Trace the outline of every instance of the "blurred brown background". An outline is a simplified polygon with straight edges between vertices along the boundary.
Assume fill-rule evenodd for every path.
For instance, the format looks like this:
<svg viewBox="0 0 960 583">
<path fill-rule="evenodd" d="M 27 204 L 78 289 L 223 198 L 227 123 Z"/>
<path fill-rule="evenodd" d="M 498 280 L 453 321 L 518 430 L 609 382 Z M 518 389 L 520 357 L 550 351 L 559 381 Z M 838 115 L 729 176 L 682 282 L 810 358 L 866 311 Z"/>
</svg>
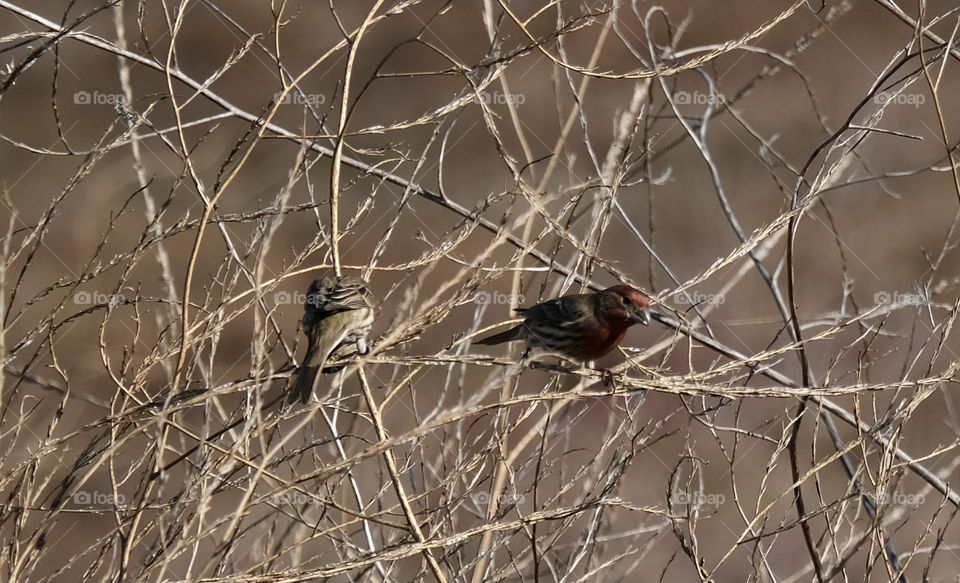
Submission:
<svg viewBox="0 0 960 583">
<path fill-rule="evenodd" d="M 581 580 L 691 580 L 699 575 L 692 552 L 718 580 L 815 580 L 792 498 L 787 444 L 798 398 L 723 398 L 724 387 L 775 387 L 745 364 L 710 374 L 731 360 L 659 324 L 629 332 L 624 346 L 650 350 L 628 368 L 630 396 L 580 396 L 555 413 L 534 395 L 573 388 L 573 376 L 527 370 L 514 382 L 508 361 L 520 351 L 471 346 L 460 337 L 511 318 L 509 298 L 520 293 L 522 306 L 581 289 L 559 270 L 585 271 L 584 249 L 595 226 L 604 225 L 589 279 L 602 287 L 622 278 L 655 294 L 661 310 L 705 329 L 689 303 L 697 302 L 716 340 L 748 357 L 792 344 L 772 291 L 747 256 L 712 271 L 741 244 L 720 199 L 747 238 L 790 211 L 792 195 L 816 197 L 799 220 L 795 241 L 795 299 L 815 386 L 849 389 L 835 401 L 949 483 L 956 472 L 957 417 L 952 388 L 958 345 L 950 326 L 958 297 L 957 221 L 960 192 L 951 164 L 959 135 L 957 59 L 909 23 L 918 18 L 930 33 L 949 40 L 959 22 L 954 4 L 934 1 L 896 16 L 884 2 L 830 2 L 822 7 L 781 2 L 678 2 L 660 12 L 647 2 L 466 2 L 283 2 L 0 3 L 4 71 L 0 108 L 0 172 L 4 192 L 2 458 L 3 537 L 15 548 L 0 559 L 5 580 L 176 579 L 299 572 L 335 580 L 433 580 L 425 554 L 414 550 L 381 454 L 364 454 L 377 440 L 354 370 L 313 413 L 256 411 L 279 391 L 303 350 L 298 295 L 331 264 L 331 155 L 338 133 L 345 136 L 339 190 L 340 258 L 346 272 L 366 274 L 383 305 L 373 335 L 385 339 L 365 368 L 389 436 L 410 436 L 395 448 L 406 490 L 429 541 L 559 508 L 577 507 L 573 515 L 496 530 L 492 551 L 477 533 L 433 547 L 448 580 L 472 580 L 478 554 L 490 557 L 484 580 L 560 580 L 568 570 Z M 837 461 L 820 466 L 803 486 L 817 549 L 852 580 L 889 581 L 879 544 L 888 535 L 912 580 L 952 578 L 960 568 L 952 504 L 862 433 L 851 453 L 866 491 L 891 500 L 876 522 L 866 516 Z M 814 408 L 803 417 L 797 453 L 803 474 L 835 453 Z M 180 303 L 206 200 L 216 200 L 199 244 L 189 297 L 192 342 L 179 369 Z M 788 298 L 785 229 L 753 247 L 783 298 Z M 246 420 L 214 447 L 206 447 L 157 482 L 149 474 L 235 419 Z M 502 512 L 486 516 L 498 465 L 531 429 L 511 469 Z M 782 15 L 772 30 L 686 70 L 653 78 L 641 72 L 680 66 L 740 39 Z M 611 190 L 594 186 L 618 138 L 624 150 L 613 209 L 606 206 Z M 751 359 L 802 383 L 797 351 Z M 169 412 L 140 406 L 189 388 L 215 390 Z M 680 512 L 689 480 L 702 503 L 695 518 Z M 293 507 L 281 478 L 319 497 Z M 352 471 L 301 479 L 347 458 Z M 342 31 L 356 31 L 373 10 L 372 21 L 352 50 Z M 521 240 L 556 263 L 515 255 Z M 390 527 L 352 517 L 385 510 Z M 627 118 L 628 138 L 617 134 L 636 94 L 643 106 Z M 651 377 L 684 391 L 640 390 Z M 497 408 L 503 389 L 529 400 Z M 586 504 L 615 496 L 633 509 Z M 340 123 L 349 62 L 347 126 Z M 856 441 L 859 432 L 841 423 L 841 438 Z M 597 364 L 610 368 L 625 360 L 619 352 Z M 670 292 L 706 273 L 684 296 Z M 398 548 L 403 557 L 362 560 Z M 284 85 L 308 70 L 279 104 Z"/>
</svg>

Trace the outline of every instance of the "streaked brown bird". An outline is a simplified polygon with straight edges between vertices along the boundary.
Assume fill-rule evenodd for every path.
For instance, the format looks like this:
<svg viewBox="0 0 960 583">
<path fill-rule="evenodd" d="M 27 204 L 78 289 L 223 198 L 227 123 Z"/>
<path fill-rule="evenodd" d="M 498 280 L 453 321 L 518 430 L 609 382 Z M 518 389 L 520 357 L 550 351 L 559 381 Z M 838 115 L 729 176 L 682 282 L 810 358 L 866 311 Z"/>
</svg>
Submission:
<svg viewBox="0 0 960 583">
<path fill-rule="evenodd" d="M 308 402 L 318 373 L 333 354 L 353 351 L 362 355 L 368 353 L 367 338 L 374 319 L 375 300 L 365 281 L 357 277 L 347 275 L 339 277 L 328 275 L 312 282 L 307 293 L 302 324 L 308 340 L 307 351 L 301 365 L 296 372 L 296 378 L 287 396 L 287 401 L 291 403 L 298 400 L 304 403 Z"/>
<path fill-rule="evenodd" d="M 649 323 L 649 298 L 639 290 L 626 285 L 617 285 L 595 293 L 570 295 L 546 301 L 525 309 L 517 309 L 524 317 L 524 321 L 511 329 L 479 340 L 477 344 L 492 345 L 523 339 L 526 343 L 525 357 L 535 350 L 585 363 L 602 357 L 617 346 L 630 326 L 639 323 L 645 325 Z"/>
</svg>

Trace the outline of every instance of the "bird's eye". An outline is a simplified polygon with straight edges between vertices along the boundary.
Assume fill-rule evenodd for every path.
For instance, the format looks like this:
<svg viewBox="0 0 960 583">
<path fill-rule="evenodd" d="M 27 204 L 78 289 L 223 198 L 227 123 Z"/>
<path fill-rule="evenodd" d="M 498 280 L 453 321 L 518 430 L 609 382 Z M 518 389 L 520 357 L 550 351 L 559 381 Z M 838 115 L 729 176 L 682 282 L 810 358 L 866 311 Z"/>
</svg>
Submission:
<svg viewBox="0 0 960 583">
<path fill-rule="evenodd" d="M 621 296 L 621 300 L 624 305 L 629 305 L 632 303 L 629 297 L 625 296 Z"/>
</svg>

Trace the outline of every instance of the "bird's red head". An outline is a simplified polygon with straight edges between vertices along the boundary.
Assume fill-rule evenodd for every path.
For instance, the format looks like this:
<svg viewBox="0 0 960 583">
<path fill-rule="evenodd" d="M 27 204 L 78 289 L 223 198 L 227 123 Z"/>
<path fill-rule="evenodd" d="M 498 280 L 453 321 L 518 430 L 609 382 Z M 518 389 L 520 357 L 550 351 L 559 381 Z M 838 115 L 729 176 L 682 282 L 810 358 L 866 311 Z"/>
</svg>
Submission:
<svg viewBox="0 0 960 583">
<path fill-rule="evenodd" d="M 649 323 L 648 309 L 650 305 L 650 300 L 644 293 L 637 289 L 627 285 L 620 284 L 606 289 L 597 293 L 597 309 L 606 319 L 617 320 L 628 325 L 639 323 L 645 325 Z"/>
</svg>

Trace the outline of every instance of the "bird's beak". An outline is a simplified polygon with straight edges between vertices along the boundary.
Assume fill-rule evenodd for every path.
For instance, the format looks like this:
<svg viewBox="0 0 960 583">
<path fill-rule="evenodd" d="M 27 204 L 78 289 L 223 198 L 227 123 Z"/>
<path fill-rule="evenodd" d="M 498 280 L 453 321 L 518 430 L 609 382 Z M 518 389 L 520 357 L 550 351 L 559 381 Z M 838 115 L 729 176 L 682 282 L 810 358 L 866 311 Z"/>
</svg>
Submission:
<svg viewBox="0 0 960 583">
<path fill-rule="evenodd" d="M 649 314 L 647 309 L 641 309 L 633 312 L 633 318 L 634 322 L 644 325 L 648 325 L 650 320 Z"/>
</svg>

